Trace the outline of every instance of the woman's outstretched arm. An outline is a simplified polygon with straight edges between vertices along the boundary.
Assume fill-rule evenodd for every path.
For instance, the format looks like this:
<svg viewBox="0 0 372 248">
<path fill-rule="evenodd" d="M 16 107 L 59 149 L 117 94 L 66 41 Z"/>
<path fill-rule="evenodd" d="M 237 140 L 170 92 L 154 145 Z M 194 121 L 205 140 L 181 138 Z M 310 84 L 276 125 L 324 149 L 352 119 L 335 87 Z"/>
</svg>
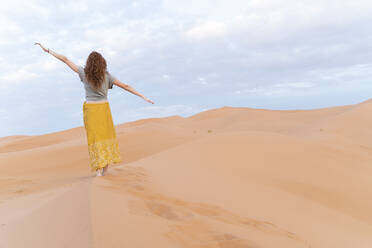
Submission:
<svg viewBox="0 0 372 248">
<path fill-rule="evenodd" d="M 39 43 L 35 43 L 34 45 L 39 45 L 45 52 L 49 53 L 66 64 L 67 65 L 74 71 L 77 73 L 78 73 L 78 69 L 77 65 L 76 65 L 65 56 L 60 54 L 58 54 L 50 50 L 49 48 L 47 49 L 44 47 Z"/>
<path fill-rule="evenodd" d="M 133 89 L 130 85 L 120 82 L 122 81 L 116 80 L 112 83 L 115 85 L 122 88 L 123 89 L 128 91 L 131 92 L 131 93 L 143 98 L 146 101 L 150 103 L 154 104 L 154 102 Z"/>
</svg>

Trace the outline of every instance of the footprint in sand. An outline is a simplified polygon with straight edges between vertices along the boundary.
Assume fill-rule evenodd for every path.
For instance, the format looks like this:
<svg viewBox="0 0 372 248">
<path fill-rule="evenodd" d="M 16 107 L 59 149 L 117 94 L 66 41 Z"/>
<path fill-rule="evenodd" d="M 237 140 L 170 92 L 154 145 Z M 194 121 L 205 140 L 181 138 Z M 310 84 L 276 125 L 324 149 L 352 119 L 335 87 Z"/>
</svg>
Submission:
<svg viewBox="0 0 372 248">
<path fill-rule="evenodd" d="M 157 218 L 161 218 L 175 224 L 176 225 L 169 224 L 170 230 L 167 234 L 168 238 L 176 240 L 179 243 L 185 243 L 185 247 L 204 247 L 202 248 L 214 247 L 237 248 L 260 247 L 259 245 L 232 233 L 225 233 L 215 232 L 213 228 L 207 225 L 207 223 L 216 223 L 219 227 L 227 230 L 229 225 L 237 226 L 238 228 L 245 229 L 248 236 L 255 232 L 259 232 L 282 239 L 288 239 L 288 242 L 297 243 L 299 247 L 308 247 L 307 242 L 296 234 L 279 227 L 272 223 L 242 216 L 235 214 L 220 207 L 205 203 L 189 202 L 165 195 L 154 191 L 144 168 L 140 167 L 126 167 L 116 171 L 114 175 L 106 176 L 105 183 L 100 186 L 121 194 L 129 193 L 137 199 L 128 201 L 129 212 L 134 215 L 151 216 Z M 200 230 L 196 233 L 195 234 L 195 230 Z"/>
</svg>

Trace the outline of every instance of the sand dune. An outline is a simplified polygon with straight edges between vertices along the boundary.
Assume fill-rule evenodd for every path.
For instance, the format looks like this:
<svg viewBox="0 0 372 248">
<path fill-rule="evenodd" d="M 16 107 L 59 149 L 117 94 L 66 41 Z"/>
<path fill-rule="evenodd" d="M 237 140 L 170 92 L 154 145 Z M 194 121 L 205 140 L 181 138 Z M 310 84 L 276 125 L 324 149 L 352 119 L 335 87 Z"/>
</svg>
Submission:
<svg viewBox="0 0 372 248">
<path fill-rule="evenodd" d="M 58 132 L 36 136 L 13 136 L 0 138 L 0 248 L 37 247 L 186 247 L 194 248 L 311 247 L 348 247 L 372 248 L 372 130 L 372 99 L 358 104 L 310 110 L 269 110 L 227 106 L 202 112 L 187 118 L 172 116 L 165 118 L 151 118 L 121 124 L 116 126 L 123 163 L 111 166 L 105 177 L 95 177 L 88 167 L 88 154 L 84 126 Z"/>
</svg>

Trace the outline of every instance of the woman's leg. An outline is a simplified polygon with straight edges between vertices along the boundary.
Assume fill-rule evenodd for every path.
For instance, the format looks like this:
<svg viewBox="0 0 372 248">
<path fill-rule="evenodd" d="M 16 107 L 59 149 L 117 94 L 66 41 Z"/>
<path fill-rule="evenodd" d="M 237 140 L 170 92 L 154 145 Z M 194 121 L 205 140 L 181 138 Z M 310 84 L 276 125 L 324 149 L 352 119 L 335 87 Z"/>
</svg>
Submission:
<svg viewBox="0 0 372 248">
<path fill-rule="evenodd" d="M 103 171 L 102 175 L 104 175 L 106 172 L 108 168 L 109 164 L 107 164 L 104 168 L 103 166 Z"/>
</svg>

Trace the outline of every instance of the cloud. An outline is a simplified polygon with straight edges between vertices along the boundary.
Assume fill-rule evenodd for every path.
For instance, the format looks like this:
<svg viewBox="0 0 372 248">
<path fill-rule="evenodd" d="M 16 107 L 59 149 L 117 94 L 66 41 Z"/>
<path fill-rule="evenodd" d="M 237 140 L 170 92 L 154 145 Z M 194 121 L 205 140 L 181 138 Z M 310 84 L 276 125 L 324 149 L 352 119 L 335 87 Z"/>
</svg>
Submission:
<svg viewBox="0 0 372 248">
<path fill-rule="evenodd" d="M 196 25 L 190 29 L 185 32 L 185 35 L 187 38 L 199 40 L 210 39 L 222 37 L 226 35 L 227 33 L 227 27 L 224 22 L 212 21 L 207 21 L 197 25 Z"/>
<path fill-rule="evenodd" d="M 15 82 L 32 80 L 33 79 L 40 77 L 38 74 L 28 71 L 22 68 L 12 72 L 10 72 L 0 76 L 0 80 L 5 81 L 15 81 Z M 0 84 L 0 85 L 4 85 L 3 84 Z M 6 86 L 2 86 L 4 87 Z"/>
<path fill-rule="evenodd" d="M 275 89 L 275 87 L 257 87 L 250 89 L 246 89 L 238 90 L 233 93 L 238 94 L 250 94 L 266 96 L 279 95 L 286 95 L 290 93 L 292 91 L 289 89 L 284 89 L 286 88 L 279 89 Z"/>
<path fill-rule="evenodd" d="M 245 89 L 237 90 L 233 92 L 236 94 L 252 94 L 266 96 L 270 96 L 274 95 L 281 96 L 285 95 L 303 93 L 307 91 L 311 88 L 315 86 L 314 83 L 308 82 L 286 82 L 284 83 L 279 83 L 272 85 L 266 86 L 256 87 Z"/>
<path fill-rule="evenodd" d="M 281 83 L 273 85 L 273 87 L 286 88 L 310 88 L 314 86 L 314 84 L 310 82 L 296 82 L 294 83 Z"/>
<path fill-rule="evenodd" d="M 27 121 L 40 124 L 40 132 L 82 124 L 76 115 L 84 96 L 84 89 L 77 75 L 65 65 L 33 44 L 39 42 L 59 53 L 65 55 L 76 64 L 83 65 L 89 53 L 93 50 L 101 52 L 106 58 L 109 71 L 122 81 L 132 86 L 139 92 L 155 101 L 156 105 L 149 106 L 135 95 L 116 87 L 110 91 L 113 109 L 118 106 L 117 113 L 120 121 L 160 114 L 190 113 L 194 111 L 228 105 L 274 107 L 283 106 L 308 107 L 339 103 L 346 104 L 357 99 L 363 100 L 372 94 L 372 67 L 370 62 L 372 58 L 372 38 L 370 30 L 372 2 L 365 0 L 346 1 L 316 0 L 312 1 L 298 0 L 230 0 L 193 0 L 189 1 L 149 0 L 67 1 L 57 3 L 39 0 L 22 1 L 14 0 L 0 6 L 0 36 L 0 114 L 5 109 L 12 114 L 7 124 L 3 124 L 0 135 L 26 130 L 36 132 L 38 128 L 28 129 L 21 124 L 25 122 L 20 112 L 29 110 L 17 105 L 24 102 L 40 107 L 32 109 L 34 115 Z M 51 118 L 62 123 L 47 123 Z M 120 111 L 126 111 L 123 118 Z M 320 97 L 324 100 L 314 100 Z"/>
</svg>

